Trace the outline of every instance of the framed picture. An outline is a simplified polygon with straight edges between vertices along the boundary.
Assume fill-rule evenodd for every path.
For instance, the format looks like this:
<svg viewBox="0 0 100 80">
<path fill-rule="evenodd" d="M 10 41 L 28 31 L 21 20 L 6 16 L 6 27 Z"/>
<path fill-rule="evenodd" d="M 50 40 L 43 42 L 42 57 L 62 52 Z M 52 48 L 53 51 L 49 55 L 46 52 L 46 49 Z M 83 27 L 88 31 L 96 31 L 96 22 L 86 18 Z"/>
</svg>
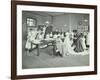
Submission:
<svg viewBox="0 0 100 80">
<path fill-rule="evenodd" d="M 51 77 L 72 76 L 97 74 L 97 6 L 95 5 L 72 4 L 54 3 L 40 2 L 22 1 L 11 1 L 11 80 L 20 79 L 38 78 Z M 29 27 L 32 26 L 37 26 L 33 28 Z"/>
</svg>

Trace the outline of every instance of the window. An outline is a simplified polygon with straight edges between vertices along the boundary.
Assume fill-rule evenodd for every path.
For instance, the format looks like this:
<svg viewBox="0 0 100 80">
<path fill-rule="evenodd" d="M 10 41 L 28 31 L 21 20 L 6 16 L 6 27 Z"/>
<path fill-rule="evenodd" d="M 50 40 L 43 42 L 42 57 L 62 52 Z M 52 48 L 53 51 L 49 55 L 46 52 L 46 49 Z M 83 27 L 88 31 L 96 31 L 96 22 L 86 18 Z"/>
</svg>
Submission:
<svg viewBox="0 0 100 80">
<path fill-rule="evenodd" d="M 34 26 L 32 27 L 36 26 L 36 19 L 31 18 L 27 18 L 27 26 L 29 27 L 30 26 Z"/>
</svg>

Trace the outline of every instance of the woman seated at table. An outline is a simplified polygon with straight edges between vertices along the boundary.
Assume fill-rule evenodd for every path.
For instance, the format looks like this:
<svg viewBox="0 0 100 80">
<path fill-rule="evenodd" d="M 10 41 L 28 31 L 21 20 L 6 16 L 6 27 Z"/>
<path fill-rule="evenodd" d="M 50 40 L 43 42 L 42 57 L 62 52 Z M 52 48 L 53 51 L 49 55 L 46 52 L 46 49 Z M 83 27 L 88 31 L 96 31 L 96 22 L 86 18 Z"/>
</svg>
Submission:
<svg viewBox="0 0 100 80">
<path fill-rule="evenodd" d="M 58 33 L 55 33 L 53 36 L 54 39 L 56 40 L 58 36 Z"/>
<path fill-rule="evenodd" d="M 37 28 L 33 28 L 35 29 L 29 29 L 31 30 L 28 29 L 27 39 L 26 43 L 25 48 L 27 51 L 28 54 L 32 49 L 36 47 L 37 46 L 31 43 L 34 41 L 37 34 Z"/>
<path fill-rule="evenodd" d="M 47 34 L 46 35 L 45 39 L 49 40 L 50 38 L 50 34 L 49 33 Z"/>
<path fill-rule="evenodd" d="M 58 55 L 62 57 L 63 57 L 63 43 L 60 37 L 61 36 L 57 36 L 56 41 L 56 55 Z"/>
<path fill-rule="evenodd" d="M 35 39 L 40 41 L 44 39 L 44 32 L 43 34 L 42 30 L 38 30 L 37 34 Z"/>
</svg>

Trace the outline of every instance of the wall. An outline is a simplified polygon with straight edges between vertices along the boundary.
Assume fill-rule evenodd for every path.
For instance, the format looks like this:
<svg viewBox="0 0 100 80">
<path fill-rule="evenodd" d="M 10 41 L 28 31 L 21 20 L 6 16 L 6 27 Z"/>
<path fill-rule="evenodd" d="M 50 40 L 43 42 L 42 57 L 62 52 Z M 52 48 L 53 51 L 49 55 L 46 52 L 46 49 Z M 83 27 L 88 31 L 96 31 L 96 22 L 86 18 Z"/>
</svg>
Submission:
<svg viewBox="0 0 100 80">
<path fill-rule="evenodd" d="M 25 11 L 21 12 L 24 14 L 22 14 L 23 18 L 22 17 L 23 21 L 23 24 L 26 23 L 26 18 L 29 17 L 36 19 L 37 23 L 37 25 L 40 25 L 45 23 L 45 21 L 47 21 L 51 22 L 51 19 L 52 17 L 44 13 L 38 12 Z"/>
<path fill-rule="evenodd" d="M 77 29 L 78 27 L 79 31 L 80 32 L 85 30 L 82 30 L 84 26 L 83 24 L 81 25 L 78 24 L 80 20 L 81 22 L 84 18 L 89 20 L 89 16 L 86 14 L 80 14 L 70 13 L 66 13 L 64 14 L 58 15 L 53 17 L 53 21 L 54 29 L 58 28 L 63 31 L 65 32 L 68 31 L 72 31 Z M 86 24 L 84 25 L 89 25 L 87 24 Z M 88 30 L 88 27 L 87 28 Z"/>
<path fill-rule="evenodd" d="M 26 21 L 27 17 L 32 17 L 30 18 L 36 19 L 37 23 L 36 26 L 39 25 L 44 24 L 46 20 L 47 21 L 52 22 L 52 17 L 44 13 L 44 14 L 40 12 L 35 12 L 27 11 L 23 11 L 22 14 L 22 20 L 23 34 L 23 39 L 24 39 L 26 35 L 27 27 Z"/>
<path fill-rule="evenodd" d="M 69 15 L 67 14 L 61 14 L 63 15 L 58 15 L 53 17 L 53 24 L 54 28 L 52 29 L 56 30 L 54 29 L 59 28 L 61 30 L 66 32 L 67 30 L 68 32 L 69 26 Z M 66 26 L 63 25 L 67 24 L 66 25 Z"/>
<path fill-rule="evenodd" d="M 81 30 L 83 26 L 84 25 L 80 25 L 78 24 L 80 20 L 81 22 L 82 18 L 86 17 L 88 20 L 88 16 L 86 14 L 82 14 L 68 13 L 60 14 L 52 16 L 45 12 L 37 12 L 27 11 L 23 11 L 22 14 L 22 20 L 23 34 L 23 39 L 26 35 L 27 28 L 26 23 L 26 22 L 27 17 L 32 17 L 30 18 L 36 19 L 37 23 L 36 27 L 38 25 L 44 24 L 46 20 L 47 21 L 49 21 L 52 25 L 53 23 L 53 30 L 58 29 L 61 31 L 65 32 L 70 31 L 76 30 L 79 26 L 81 28 L 79 30 L 80 32 L 85 30 Z"/>
</svg>

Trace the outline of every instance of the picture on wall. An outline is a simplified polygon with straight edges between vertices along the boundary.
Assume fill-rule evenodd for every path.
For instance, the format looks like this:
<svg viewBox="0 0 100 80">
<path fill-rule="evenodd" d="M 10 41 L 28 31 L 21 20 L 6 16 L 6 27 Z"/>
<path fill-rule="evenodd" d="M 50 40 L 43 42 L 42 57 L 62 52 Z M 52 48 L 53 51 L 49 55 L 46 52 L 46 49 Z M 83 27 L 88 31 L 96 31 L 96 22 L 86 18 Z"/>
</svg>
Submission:
<svg viewBox="0 0 100 80">
<path fill-rule="evenodd" d="M 89 66 L 90 45 L 90 31 L 88 30 L 89 28 L 89 14 L 80 13 L 76 13 L 52 12 L 47 11 L 49 12 L 43 11 L 45 12 L 35 11 L 22 11 L 22 27 L 23 27 L 22 37 L 27 37 L 22 39 L 22 67 L 23 69 L 38 68 L 44 68 L 59 67 L 84 66 Z M 27 26 L 23 25 L 26 24 L 25 20 L 23 20 L 28 18 L 26 17 L 32 17 L 36 19 L 37 21 L 37 25 L 34 29 L 34 26 L 33 28 L 26 25 Z M 56 65 L 55 63 L 56 61 Z M 79 60 L 81 61 L 78 61 Z"/>
<path fill-rule="evenodd" d="M 28 2 L 20 1 L 12 1 L 12 17 L 12 28 L 12 65 L 11 63 L 12 71 L 12 79 L 19 79 L 36 78 L 51 77 L 66 76 L 83 75 L 96 74 L 97 72 L 97 9 L 96 5 L 83 5 L 54 3 L 33 2 L 29 1 Z"/>
</svg>

